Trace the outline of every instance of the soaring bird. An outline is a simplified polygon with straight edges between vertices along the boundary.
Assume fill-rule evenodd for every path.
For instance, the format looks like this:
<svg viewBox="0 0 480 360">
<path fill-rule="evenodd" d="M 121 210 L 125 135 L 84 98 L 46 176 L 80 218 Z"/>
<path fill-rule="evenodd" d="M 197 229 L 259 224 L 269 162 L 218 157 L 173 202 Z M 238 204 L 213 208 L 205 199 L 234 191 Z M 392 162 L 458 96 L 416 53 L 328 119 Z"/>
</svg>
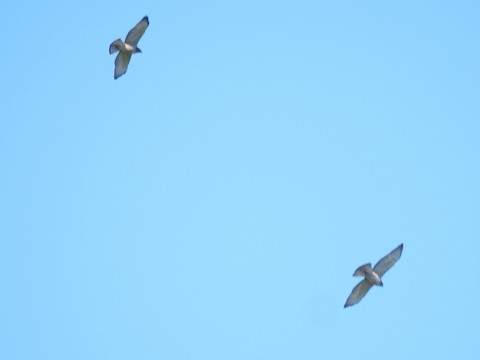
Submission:
<svg viewBox="0 0 480 360">
<path fill-rule="evenodd" d="M 400 258 L 403 250 L 403 244 L 401 244 L 387 255 L 378 261 L 372 270 L 371 263 L 360 266 L 354 273 L 353 276 L 361 276 L 365 277 L 362 281 L 355 286 L 347 300 L 344 306 L 344 308 L 358 303 L 363 298 L 373 285 L 383 286 L 382 277 Z"/>
<path fill-rule="evenodd" d="M 118 51 L 119 53 L 116 58 L 115 61 L 114 80 L 126 73 L 131 57 L 132 53 L 141 53 L 142 51 L 137 46 L 138 42 L 145 32 L 149 25 L 149 21 L 147 16 L 143 17 L 139 23 L 132 28 L 128 33 L 124 43 L 120 38 L 112 42 L 109 48 L 109 53 L 112 54 Z"/>
</svg>

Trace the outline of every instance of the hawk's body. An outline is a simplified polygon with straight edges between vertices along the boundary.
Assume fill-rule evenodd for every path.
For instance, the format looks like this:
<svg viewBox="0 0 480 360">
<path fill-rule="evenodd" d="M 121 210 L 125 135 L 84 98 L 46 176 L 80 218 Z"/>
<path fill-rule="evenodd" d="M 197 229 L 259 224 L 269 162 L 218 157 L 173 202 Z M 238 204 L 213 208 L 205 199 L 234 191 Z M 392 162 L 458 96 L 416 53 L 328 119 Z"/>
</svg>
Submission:
<svg viewBox="0 0 480 360">
<path fill-rule="evenodd" d="M 130 30 L 124 42 L 120 39 L 113 41 L 109 48 L 109 53 L 112 54 L 118 51 L 119 53 L 115 59 L 115 63 L 114 80 L 126 73 L 131 57 L 132 53 L 141 53 L 141 50 L 137 46 L 138 42 L 145 32 L 149 24 L 148 16 L 145 16 L 135 27 Z"/>
<path fill-rule="evenodd" d="M 382 277 L 400 258 L 403 250 L 403 243 L 395 249 L 377 262 L 373 269 L 372 268 L 370 263 L 360 266 L 352 276 L 364 276 L 365 278 L 359 283 L 355 287 L 352 291 L 345 304 L 344 307 L 348 307 L 357 303 L 363 298 L 373 285 L 383 286 Z"/>
</svg>

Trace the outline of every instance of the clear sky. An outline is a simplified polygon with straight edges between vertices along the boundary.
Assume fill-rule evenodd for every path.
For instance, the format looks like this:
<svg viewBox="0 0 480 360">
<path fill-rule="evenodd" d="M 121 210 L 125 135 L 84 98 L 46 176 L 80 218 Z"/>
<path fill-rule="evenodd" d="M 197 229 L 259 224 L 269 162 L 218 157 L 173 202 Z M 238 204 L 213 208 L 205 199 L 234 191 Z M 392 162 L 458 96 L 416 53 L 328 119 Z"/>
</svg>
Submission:
<svg viewBox="0 0 480 360">
<path fill-rule="evenodd" d="M 2 39 L 0 102 L 0 359 L 165 359 L 220 360 L 273 359 L 471 359 L 478 355 L 480 312 L 480 144 L 480 3 L 476 1 L 227 1 L 4 1 L 0 4 Z M 374 287 L 360 304 L 344 309 L 345 300 L 359 279 L 351 277 L 357 266 L 375 261 L 404 242 L 403 258 L 384 276 L 384 288 Z M 126 75 L 114 81 L 114 55 L 108 55 L 109 43 L 127 33 L 146 14 L 151 24 L 139 44 L 143 53 L 134 55 Z"/>
</svg>

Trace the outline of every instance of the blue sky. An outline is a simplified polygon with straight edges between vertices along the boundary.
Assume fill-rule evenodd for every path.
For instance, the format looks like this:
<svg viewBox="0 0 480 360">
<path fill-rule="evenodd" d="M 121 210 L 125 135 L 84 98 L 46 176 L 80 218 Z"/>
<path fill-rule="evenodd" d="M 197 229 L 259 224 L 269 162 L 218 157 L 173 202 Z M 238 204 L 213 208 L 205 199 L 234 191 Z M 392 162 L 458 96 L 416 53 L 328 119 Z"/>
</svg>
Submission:
<svg viewBox="0 0 480 360">
<path fill-rule="evenodd" d="M 3 38 L 0 137 L 0 359 L 17 359 L 372 359 L 472 358 L 478 353 L 480 220 L 480 103 L 479 3 L 475 1 L 365 1 L 134 1 L 87 1 L 3 2 L 1 6 Z M 378 259 L 404 242 L 403 258 L 384 278 L 384 288 L 373 288 L 360 304 L 344 310 L 344 302 L 358 279 L 351 276 L 358 266 Z M 107 53 L 110 42 L 125 35 L 146 14 L 151 24 L 139 45 L 144 53 L 134 55 L 127 73 L 117 81 L 113 79 L 114 56 Z"/>
</svg>

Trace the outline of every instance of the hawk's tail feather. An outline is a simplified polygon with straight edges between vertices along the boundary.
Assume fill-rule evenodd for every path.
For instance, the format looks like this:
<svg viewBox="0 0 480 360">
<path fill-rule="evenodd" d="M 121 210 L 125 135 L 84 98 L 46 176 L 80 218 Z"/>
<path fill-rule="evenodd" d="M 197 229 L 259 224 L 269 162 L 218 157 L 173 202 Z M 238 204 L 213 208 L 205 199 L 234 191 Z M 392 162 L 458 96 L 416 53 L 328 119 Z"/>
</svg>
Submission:
<svg viewBox="0 0 480 360">
<path fill-rule="evenodd" d="M 371 272 L 372 268 L 371 267 L 371 263 L 367 263 L 367 264 L 361 266 L 357 268 L 353 275 L 354 276 L 366 276 L 367 271 L 368 272 Z"/>
<path fill-rule="evenodd" d="M 125 44 L 124 43 L 121 39 L 116 39 L 118 40 L 113 41 L 110 46 L 109 49 L 109 53 L 112 54 L 116 52 L 120 51 L 125 48 Z"/>
</svg>

